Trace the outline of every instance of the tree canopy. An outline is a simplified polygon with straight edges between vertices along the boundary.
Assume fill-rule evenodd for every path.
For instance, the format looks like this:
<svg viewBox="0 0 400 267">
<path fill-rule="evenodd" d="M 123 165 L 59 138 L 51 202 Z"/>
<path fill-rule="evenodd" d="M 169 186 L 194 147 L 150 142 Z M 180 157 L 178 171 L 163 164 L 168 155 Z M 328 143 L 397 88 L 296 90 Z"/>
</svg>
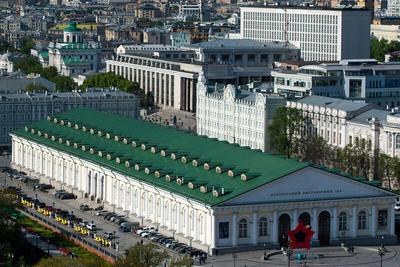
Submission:
<svg viewBox="0 0 400 267">
<path fill-rule="evenodd" d="M 385 59 L 385 55 L 392 52 L 396 51 L 400 51 L 400 42 L 394 40 L 389 42 L 388 40 L 384 39 L 371 38 L 371 48 L 370 46 L 371 52 L 371 58 L 374 58 L 379 61 L 384 61 Z"/>
<path fill-rule="evenodd" d="M 298 134 L 303 122 L 303 118 L 300 111 L 296 109 L 285 107 L 281 107 L 276 110 L 272 123 L 268 129 L 271 139 L 271 143 L 278 152 L 285 155 L 289 157 L 295 152 L 298 139 L 299 135 Z"/>
<path fill-rule="evenodd" d="M 165 251 L 160 251 L 156 245 L 151 243 L 143 245 L 143 244 L 138 243 L 127 250 L 125 258 L 120 259 L 115 262 L 115 266 L 120 267 L 159 267 L 168 256 Z"/>
<path fill-rule="evenodd" d="M 144 90 L 141 89 L 138 83 L 129 80 L 119 75 L 117 75 L 111 72 L 106 73 L 101 73 L 93 75 L 87 78 L 82 84 L 81 88 L 85 90 L 92 87 L 98 87 L 102 88 L 115 87 L 126 92 L 135 94 L 140 98 L 141 102 L 141 106 L 147 107 L 152 105 L 152 98 L 150 94 L 146 95 L 145 94 Z"/>
<path fill-rule="evenodd" d="M 35 47 L 35 43 L 32 38 L 28 37 L 21 39 L 20 47 L 20 51 L 25 54 L 30 55 L 30 50 Z"/>
</svg>

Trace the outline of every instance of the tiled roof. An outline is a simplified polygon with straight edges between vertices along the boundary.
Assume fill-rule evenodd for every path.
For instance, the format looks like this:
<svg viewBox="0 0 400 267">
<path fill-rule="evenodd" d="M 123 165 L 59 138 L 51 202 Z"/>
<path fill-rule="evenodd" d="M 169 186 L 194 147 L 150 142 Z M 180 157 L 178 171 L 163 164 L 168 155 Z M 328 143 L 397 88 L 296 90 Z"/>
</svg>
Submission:
<svg viewBox="0 0 400 267">
<path fill-rule="evenodd" d="M 56 116 L 56 124 L 53 118 L 32 124 L 26 130 L 22 129 L 17 130 L 13 133 L 31 140 L 66 152 L 79 157 L 102 165 L 131 177 L 196 200 L 209 205 L 216 205 L 303 168 L 309 164 L 253 150 L 195 135 L 143 121 L 128 119 L 88 109 L 76 109 Z M 183 177 L 183 185 L 178 185 L 178 179 Z M 207 189 L 206 193 L 201 192 L 200 185 Z M 139 171 L 135 169 L 135 163 L 139 167 Z M 133 141 L 137 147 L 131 146 Z M 82 131 L 85 126 L 86 132 Z M 41 136 L 37 135 L 40 130 Z M 117 135 L 118 141 L 114 140 Z M 175 156 L 176 160 L 171 159 Z"/>
</svg>

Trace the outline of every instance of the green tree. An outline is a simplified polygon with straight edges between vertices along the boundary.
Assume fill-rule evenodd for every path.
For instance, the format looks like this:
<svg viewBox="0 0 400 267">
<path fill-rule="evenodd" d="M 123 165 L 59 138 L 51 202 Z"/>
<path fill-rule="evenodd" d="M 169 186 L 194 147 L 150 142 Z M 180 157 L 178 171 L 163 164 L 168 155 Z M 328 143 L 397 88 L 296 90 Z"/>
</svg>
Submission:
<svg viewBox="0 0 400 267">
<path fill-rule="evenodd" d="M 57 68 L 53 66 L 48 66 L 50 67 L 42 68 L 42 70 L 40 72 L 41 76 L 45 78 L 50 80 L 58 76 L 58 72 Z"/>
<path fill-rule="evenodd" d="M 87 78 L 83 83 L 81 87 L 84 91 L 85 89 L 98 87 L 102 88 L 115 87 L 119 89 L 127 92 L 132 93 L 138 96 L 141 102 L 141 106 L 146 107 L 152 106 L 153 102 L 150 94 L 146 95 L 144 91 L 140 87 L 138 83 L 129 80 L 121 76 L 115 74 L 111 72 L 106 73 L 101 73 L 93 75 Z"/>
<path fill-rule="evenodd" d="M 35 84 L 31 83 L 25 86 L 25 91 L 30 92 L 42 92 L 47 91 L 47 88 L 41 84 Z"/>
<path fill-rule="evenodd" d="M 24 38 L 21 40 L 20 51 L 25 54 L 30 55 L 30 50 L 35 46 L 35 42 L 29 37 L 25 38 Z"/>
<path fill-rule="evenodd" d="M 193 265 L 193 260 L 188 256 L 184 256 L 184 257 L 172 259 L 171 264 L 170 262 L 170 267 L 192 267 Z"/>
<path fill-rule="evenodd" d="M 138 243 L 126 251 L 126 256 L 116 261 L 115 264 L 116 267 L 157 267 L 161 265 L 164 259 L 168 256 L 166 252 L 159 251 L 157 246 L 151 243 L 143 245 L 143 244 Z"/>
<path fill-rule="evenodd" d="M 60 92 L 69 92 L 77 89 L 78 87 L 78 86 L 71 77 L 67 76 L 57 76 L 51 79 L 50 80 L 55 83 L 56 87 L 56 90 Z"/>
<path fill-rule="evenodd" d="M 300 131 L 303 125 L 303 117 L 300 111 L 296 109 L 285 107 L 279 107 L 276 111 L 273 117 L 272 123 L 268 129 L 271 139 L 271 143 L 276 151 L 284 155 L 289 158 L 297 151 L 300 138 Z"/>
<path fill-rule="evenodd" d="M 400 42 L 395 40 L 388 42 L 388 40 L 384 39 L 382 39 L 378 40 L 377 38 L 373 37 L 371 40 L 370 46 L 371 52 L 371 58 L 375 58 L 379 61 L 384 61 L 385 59 L 385 55 L 392 52 L 400 50 Z"/>
<path fill-rule="evenodd" d="M 19 60 L 14 63 L 14 70 L 20 70 L 24 73 L 26 74 L 35 73 L 40 74 L 42 70 L 42 67 L 40 63 L 37 58 L 30 56 L 28 56 L 24 58 Z"/>
</svg>

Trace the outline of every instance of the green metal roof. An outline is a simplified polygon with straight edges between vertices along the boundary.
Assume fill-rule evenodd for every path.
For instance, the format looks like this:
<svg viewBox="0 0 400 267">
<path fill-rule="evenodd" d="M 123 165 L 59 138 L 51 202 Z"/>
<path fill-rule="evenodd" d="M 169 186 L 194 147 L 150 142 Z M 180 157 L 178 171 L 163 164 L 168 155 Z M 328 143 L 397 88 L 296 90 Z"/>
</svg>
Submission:
<svg viewBox="0 0 400 267">
<path fill-rule="evenodd" d="M 78 32 L 83 31 L 79 28 L 78 28 L 76 23 L 72 22 L 73 23 L 69 23 L 68 28 L 67 26 L 64 30 L 64 32 Z"/>
<path fill-rule="evenodd" d="M 14 134 L 51 147 L 61 150 L 89 161 L 97 163 L 130 177 L 163 188 L 167 190 L 212 206 L 219 204 L 310 165 L 306 163 L 249 149 L 203 137 L 148 122 L 120 117 L 110 114 L 83 108 L 79 108 L 56 116 L 33 124 L 23 129 L 15 130 Z M 135 163 L 140 167 L 139 171 L 135 170 Z M 193 160 L 197 161 L 197 168 L 193 164 Z M 74 143 L 79 144 L 78 148 L 74 148 Z M 184 164 L 182 157 L 187 158 Z M 132 141 L 136 146 L 132 147 Z M 40 130 L 41 136 L 37 135 Z M 56 137 L 53 142 L 52 136 Z M 81 150 L 84 145 L 85 151 Z"/>
<path fill-rule="evenodd" d="M 63 61 L 65 65 L 69 65 L 84 64 L 89 64 L 89 62 L 85 60 L 81 59 L 79 59 L 81 58 L 77 56 L 73 56 L 70 58 L 64 58 Z"/>
<path fill-rule="evenodd" d="M 42 51 L 42 53 L 41 51 L 39 55 L 44 59 L 48 59 L 49 58 L 49 54 L 48 51 Z"/>
</svg>

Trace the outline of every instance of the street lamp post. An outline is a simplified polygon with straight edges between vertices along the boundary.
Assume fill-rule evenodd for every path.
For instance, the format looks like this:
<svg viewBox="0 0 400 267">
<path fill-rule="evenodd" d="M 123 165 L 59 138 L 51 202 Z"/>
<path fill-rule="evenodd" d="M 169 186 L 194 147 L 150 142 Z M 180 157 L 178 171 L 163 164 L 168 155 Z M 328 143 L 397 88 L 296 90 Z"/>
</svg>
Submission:
<svg viewBox="0 0 400 267">
<path fill-rule="evenodd" d="M 263 244 L 264 248 L 264 261 L 266 256 L 267 256 L 266 249 L 266 243 Z"/>
<path fill-rule="evenodd" d="M 236 267 L 236 261 L 237 257 L 238 257 L 236 253 L 232 253 L 233 261 L 233 267 Z"/>
<path fill-rule="evenodd" d="M 288 246 L 287 251 L 288 263 L 288 267 L 290 267 L 291 258 L 291 254 L 292 252 L 290 246 Z"/>
<path fill-rule="evenodd" d="M 380 257 L 380 267 L 384 266 L 383 265 L 383 257 L 385 254 L 385 253 L 384 249 L 380 248 L 379 250 L 378 248 L 378 253 Z"/>
<path fill-rule="evenodd" d="M 114 229 L 113 234 L 113 243 L 114 243 L 113 247 L 115 248 L 116 242 L 115 244 L 116 232 Z"/>
</svg>

